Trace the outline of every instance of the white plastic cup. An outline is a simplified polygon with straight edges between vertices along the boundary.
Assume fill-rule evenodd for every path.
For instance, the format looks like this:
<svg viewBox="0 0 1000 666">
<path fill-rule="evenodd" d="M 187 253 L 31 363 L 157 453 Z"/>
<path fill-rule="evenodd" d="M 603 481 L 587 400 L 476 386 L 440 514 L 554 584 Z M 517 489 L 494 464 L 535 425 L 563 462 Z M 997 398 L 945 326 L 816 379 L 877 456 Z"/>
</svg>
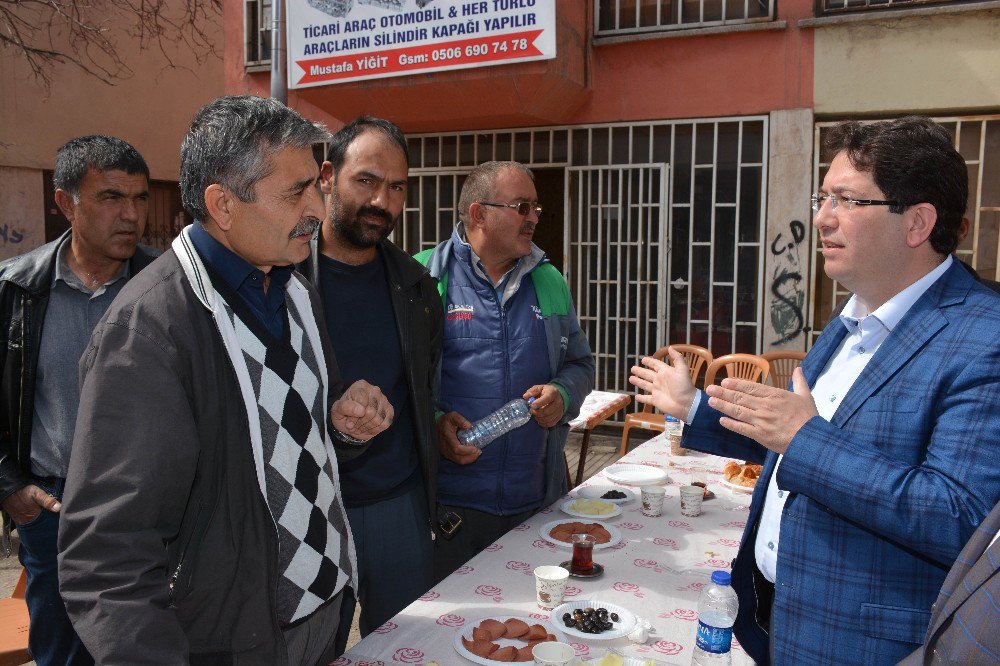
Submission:
<svg viewBox="0 0 1000 666">
<path fill-rule="evenodd" d="M 544 642 L 536 645 L 532 648 L 532 654 L 534 662 L 537 666 L 569 666 L 575 663 L 575 651 L 573 647 L 565 643 L 557 642 Z"/>
<path fill-rule="evenodd" d="M 559 566 L 540 566 L 534 569 L 534 574 L 536 586 L 536 601 L 538 606 L 545 610 L 551 610 L 562 604 L 566 585 L 569 575 L 569 571 Z"/>
<path fill-rule="evenodd" d="M 665 488 L 660 486 L 644 486 L 640 488 L 641 496 L 641 511 L 644 515 L 654 517 L 662 515 L 662 511 L 665 498 Z"/>
<path fill-rule="evenodd" d="M 680 487 L 680 510 L 682 515 L 690 517 L 695 517 L 700 515 L 704 496 L 704 489 L 698 486 L 688 485 Z"/>
</svg>

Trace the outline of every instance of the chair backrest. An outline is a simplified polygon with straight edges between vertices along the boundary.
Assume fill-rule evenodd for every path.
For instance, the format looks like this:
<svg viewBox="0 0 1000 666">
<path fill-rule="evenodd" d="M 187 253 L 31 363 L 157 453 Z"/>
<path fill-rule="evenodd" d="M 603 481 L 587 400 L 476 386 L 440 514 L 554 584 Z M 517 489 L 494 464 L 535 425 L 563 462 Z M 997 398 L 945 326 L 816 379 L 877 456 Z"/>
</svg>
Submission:
<svg viewBox="0 0 1000 666">
<path fill-rule="evenodd" d="M 11 598 L 25 599 L 26 581 L 26 569 L 22 568 L 20 576 L 12 592 Z"/>
<path fill-rule="evenodd" d="M 671 347 L 683 356 L 688 365 L 692 383 L 697 383 L 697 379 L 701 372 L 702 368 L 711 363 L 713 359 L 711 352 L 707 349 L 696 345 L 678 344 L 660 347 L 651 357 L 663 361 L 667 356 L 669 347 Z M 644 404 L 641 411 L 644 413 L 651 413 L 653 409 L 651 405 Z"/>
<path fill-rule="evenodd" d="M 794 369 L 799 366 L 806 355 L 806 352 L 790 350 L 777 350 L 763 353 L 761 357 L 767 360 L 770 366 L 770 381 L 773 386 L 784 389 L 788 387 Z"/>
<path fill-rule="evenodd" d="M 727 376 L 754 382 L 764 382 L 769 374 L 769 362 L 758 355 L 737 353 L 725 355 L 717 358 L 708 366 L 705 376 L 705 386 L 715 383 L 716 374 L 724 368 Z"/>
</svg>

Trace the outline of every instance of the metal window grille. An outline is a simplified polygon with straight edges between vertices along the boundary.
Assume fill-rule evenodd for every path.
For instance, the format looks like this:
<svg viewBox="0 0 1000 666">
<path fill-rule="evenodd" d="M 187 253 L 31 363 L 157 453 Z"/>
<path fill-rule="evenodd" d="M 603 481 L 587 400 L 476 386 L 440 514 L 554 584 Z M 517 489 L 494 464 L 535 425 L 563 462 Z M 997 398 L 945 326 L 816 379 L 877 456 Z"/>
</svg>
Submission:
<svg viewBox="0 0 1000 666">
<path fill-rule="evenodd" d="M 598 360 L 598 386 L 607 390 L 629 390 L 627 370 L 636 359 L 669 342 L 688 342 L 708 347 L 716 354 L 761 351 L 760 335 L 766 167 L 767 117 L 754 117 L 504 130 L 484 132 L 414 135 L 409 138 L 411 165 L 406 208 L 393 240 L 410 253 L 429 248 L 449 236 L 458 217 L 457 203 L 464 178 L 475 165 L 490 160 L 516 160 L 533 168 L 537 175 L 561 171 L 561 178 L 539 184 L 539 197 L 548 212 L 554 195 L 542 187 L 563 187 L 554 207 L 563 206 L 558 219 L 562 221 L 562 247 L 542 247 L 551 254 L 559 252 L 580 320 Z"/>
<path fill-rule="evenodd" d="M 771 21 L 774 17 L 774 0 L 595 0 L 594 25 L 595 37 L 656 32 L 752 22 Z"/>
<path fill-rule="evenodd" d="M 828 15 L 871 10 L 882 10 L 898 8 L 908 8 L 926 6 L 934 6 L 964 4 L 969 4 L 970 0 L 817 0 L 817 15 Z M 971 0 L 973 2 L 985 0 Z"/>
<path fill-rule="evenodd" d="M 271 57 L 272 0 L 245 0 L 244 4 L 245 46 L 245 66 L 251 66 L 270 64 Z"/>
<path fill-rule="evenodd" d="M 969 233 L 956 251 L 957 257 L 972 266 L 983 278 L 1000 281 L 1000 151 L 1000 115 L 961 117 L 942 117 L 933 119 L 948 129 L 953 138 L 955 147 L 964 158 L 969 171 L 969 197 L 966 214 L 970 224 Z M 835 308 L 851 294 L 842 285 L 827 277 L 823 271 L 823 258 L 819 239 L 810 226 L 815 256 L 811 270 L 811 314 L 812 342 L 819 335 Z M 814 134 L 814 166 L 813 191 L 817 191 L 833 157 L 822 147 L 826 131 L 837 122 L 816 123 Z"/>
</svg>

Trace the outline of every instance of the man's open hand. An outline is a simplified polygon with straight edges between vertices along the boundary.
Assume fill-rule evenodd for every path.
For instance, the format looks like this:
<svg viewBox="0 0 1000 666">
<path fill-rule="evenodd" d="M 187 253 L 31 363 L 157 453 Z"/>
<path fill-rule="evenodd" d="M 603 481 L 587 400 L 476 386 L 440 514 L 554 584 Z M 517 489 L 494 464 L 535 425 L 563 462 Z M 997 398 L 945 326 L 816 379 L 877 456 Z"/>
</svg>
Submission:
<svg viewBox="0 0 1000 666">
<path fill-rule="evenodd" d="M 785 452 L 794 436 L 805 423 L 818 413 L 806 380 L 800 368 L 796 368 L 792 376 L 793 392 L 753 382 L 729 378 L 723 380 L 721 386 L 713 385 L 706 389 L 709 405 L 726 415 L 719 421 L 723 427 L 752 439 L 769 449 L 780 454 Z"/>
</svg>

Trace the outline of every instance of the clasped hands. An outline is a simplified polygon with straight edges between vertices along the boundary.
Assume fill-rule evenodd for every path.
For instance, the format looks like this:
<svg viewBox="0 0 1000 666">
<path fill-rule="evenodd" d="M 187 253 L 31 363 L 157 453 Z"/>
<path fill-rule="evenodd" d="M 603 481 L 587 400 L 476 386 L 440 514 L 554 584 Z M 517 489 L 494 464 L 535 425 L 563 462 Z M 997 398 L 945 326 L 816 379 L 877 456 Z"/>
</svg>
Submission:
<svg viewBox="0 0 1000 666">
<path fill-rule="evenodd" d="M 350 386 L 332 406 L 330 416 L 334 427 L 341 433 L 357 440 L 366 441 L 386 430 L 391 425 L 394 415 L 393 407 L 378 387 L 374 386 L 363 380 L 358 380 Z"/>
<path fill-rule="evenodd" d="M 759 383 L 730 378 L 724 379 L 720 384 L 707 387 L 708 404 L 724 415 L 719 422 L 723 427 L 754 440 L 772 451 L 783 454 L 798 431 L 807 421 L 818 414 L 807 383 L 800 368 L 796 368 L 792 376 L 793 392 Z M 649 357 L 641 358 L 642 366 L 633 366 L 629 382 L 647 393 L 635 396 L 638 402 L 651 405 L 663 412 L 684 421 L 696 395 L 696 390 L 691 380 L 688 365 L 681 354 L 669 347 L 668 353 L 669 363 Z"/>
<path fill-rule="evenodd" d="M 478 459 L 482 452 L 478 447 L 463 444 L 458 440 L 457 430 L 472 428 L 472 423 L 459 413 L 453 411 L 442 415 L 437 424 L 439 450 L 442 456 L 458 465 L 468 465 Z M 531 408 L 531 414 L 542 428 L 550 428 L 557 425 L 566 408 L 563 401 L 562 395 L 556 387 L 550 384 L 532 386 L 521 396 L 525 400 L 534 398 Z"/>
</svg>

